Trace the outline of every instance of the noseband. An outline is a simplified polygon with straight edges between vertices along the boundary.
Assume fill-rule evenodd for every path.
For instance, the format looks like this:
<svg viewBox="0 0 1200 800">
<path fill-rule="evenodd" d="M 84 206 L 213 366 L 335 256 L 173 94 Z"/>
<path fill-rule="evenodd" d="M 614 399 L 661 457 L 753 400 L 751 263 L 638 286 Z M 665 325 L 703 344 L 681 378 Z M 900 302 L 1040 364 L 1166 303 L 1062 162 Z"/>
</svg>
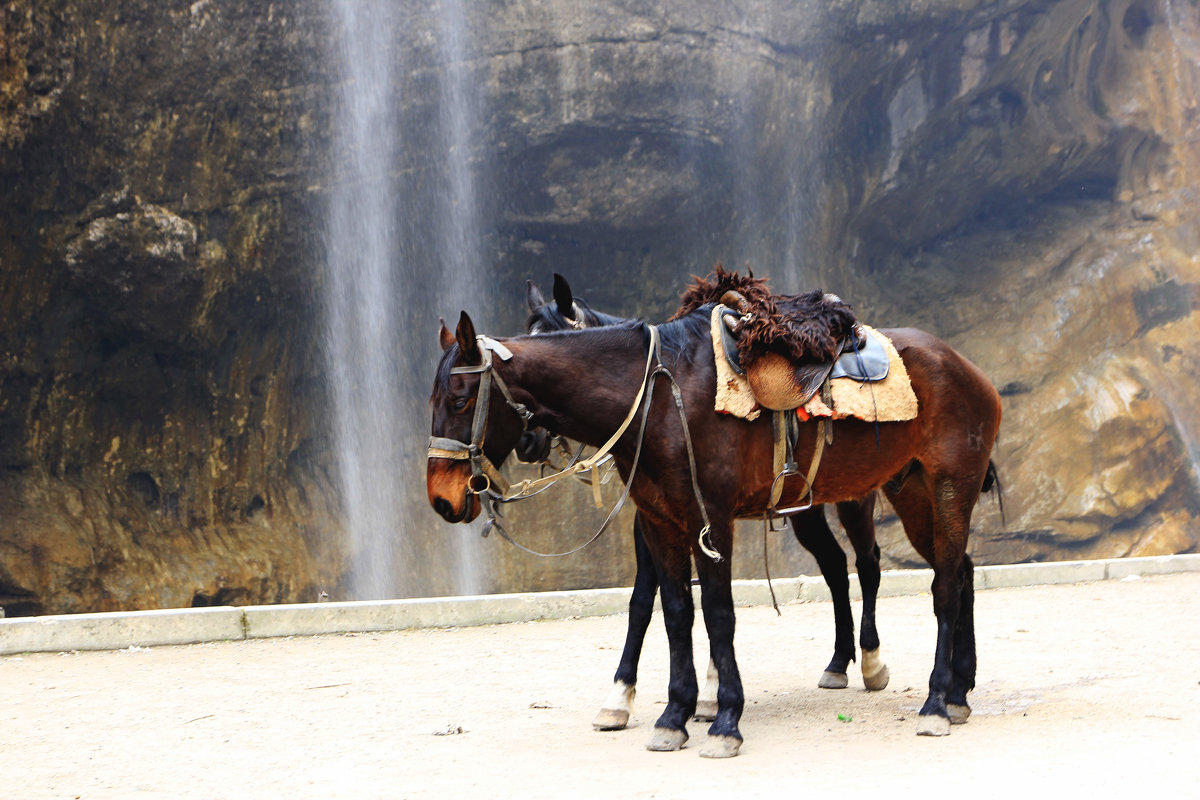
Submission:
<svg viewBox="0 0 1200 800">
<path fill-rule="evenodd" d="M 471 429 L 471 443 L 466 443 L 446 437 L 430 437 L 428 457 L 469 461 L 472 475 L 467 488 L 468 493 L 497 497 L 505 495 L 509 488 L 508 482 L 483 452 L 483 447 L 492 381 L 499 388 L 507 404 L 521 419 L 523 431 L 528 429 L 528 424 L 533 415 L 526 406 L 515 401 L 502 378 L 493 368 L 492 355 L 493 350 L 505 361 L 513 355 L 504 345 L 486 336 L 477 336 L 483 361 L 480 365 L 453 367 L 450 374 L 479 374 L 480 378 Z"/>
</svg>

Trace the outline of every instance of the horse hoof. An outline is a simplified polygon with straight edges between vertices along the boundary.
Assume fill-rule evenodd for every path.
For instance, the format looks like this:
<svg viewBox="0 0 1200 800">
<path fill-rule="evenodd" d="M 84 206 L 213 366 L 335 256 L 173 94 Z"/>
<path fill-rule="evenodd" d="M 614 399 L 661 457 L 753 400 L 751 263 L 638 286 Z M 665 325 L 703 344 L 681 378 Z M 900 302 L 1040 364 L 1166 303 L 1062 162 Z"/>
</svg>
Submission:
<svg viewBox="0 0 1200 800">
<path fill-rule="evenodd" d="M 826 670 L 822 675 L 818 683 L 818 688 L 829 689 L 843 689 L 848 687 L 848 678 L 846 673 L 839 673 Z"/>
<path fill-rule="evenodd" d="M 890 678 L 890 674 L 880 655 L 880 647 L 873 650 L 862 650 L 861 668 L 865 687 L 869 691 L 880 691 L 886 687 Z"/>
<path fill-rule="evenodd" d="M 718 710 L 718 705 L 716 701 L 698 701 L 693 719 L 700 722 L 712 722 L 716 717 Z"/>
<path fill-rule="evenodd" d="M 951 723 L 949 718 L 931 714 L 929 715 L 923 715 L 919 717 L 917 732 L 918 736 L 946 736 L 950 734 Z"/>
<path fill-rule="evenodd" d="M 653 751 L 674 751 L 682 749 L 688 738 L 687 731 L 656 727 L 646 745 L 647 749 Z"/>
<path fill-rule="evenodd" d="M 890 674 L 886 665 L 881 665 L 878 671 L 869 676 L 865 674 L 863 676 L 864 686 L 869 691 L 880 691 L 886 688 L 889 682 Z"/>
<path fill-rule="evenodd" d="M 631 714 L 627 710 L 611 709 L 602 709 L 597 715 L 592 724 L 594 729 L 598 731 L 605 731 L 622 730 L 626 728 Z"/>
<path fill-rule="evenodd" d="M 963 705 L 947 704 L 947 708 L 949 715 L 951 724 L 956 725 L 965 724 L 970 716 L 971 710 L 969 706 Z"/>
<path fill-rule="evenodd" d="M 700 756 L 707 758 L 730 758 L 738 755 L 742 741 L 736 737 L 723 735 L 709 735 L 704 745 L 700 751 Z"/>
</svg>

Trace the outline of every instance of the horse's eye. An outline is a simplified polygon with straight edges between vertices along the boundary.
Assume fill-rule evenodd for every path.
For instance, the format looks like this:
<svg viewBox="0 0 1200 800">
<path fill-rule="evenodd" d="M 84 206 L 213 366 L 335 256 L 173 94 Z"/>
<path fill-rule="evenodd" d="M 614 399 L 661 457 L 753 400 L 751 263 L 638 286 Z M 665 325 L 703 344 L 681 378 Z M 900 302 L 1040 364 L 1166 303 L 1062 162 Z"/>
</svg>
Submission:
<svg viewBox="0 0 1200 800">
<path fill-rule="evenodd" d="M 468 403 L 468 399 L 459 397 L 461 398 L 455 398 L 453 402 L 453 407 L 454 411 L 459 412 L 463 411 L 466 407 Z"/>
</svg>

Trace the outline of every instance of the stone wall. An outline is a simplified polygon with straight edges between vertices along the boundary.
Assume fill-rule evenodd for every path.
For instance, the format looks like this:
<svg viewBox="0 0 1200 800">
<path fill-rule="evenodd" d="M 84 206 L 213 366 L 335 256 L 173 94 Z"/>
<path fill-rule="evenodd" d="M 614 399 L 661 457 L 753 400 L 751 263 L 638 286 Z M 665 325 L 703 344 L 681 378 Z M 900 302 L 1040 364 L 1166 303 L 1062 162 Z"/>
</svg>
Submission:
<svg viewBox="0 0 1200 800">
<path fill-rule="evenodd" d="M 973 553 L 988 562 L 1195 551 L 1198 534 L 1197 296 L 1197 147 L 1200 14 L 1193 4 L 1160 1 L 682 2 L 576 4 L 491 1 L 468 10 L 464 63 L 452 65 L 478 93 L 477 121 L 460 154 L 475 172 L 491 297 L 456 298 L 452 286 L 411 306 L 414 404 L 427 397 L 437 319 L 466 306 L 493 332 L 515 332 L 521 323 L 523 280 L 562 272 L 595 308 L 656 319 L 669 314 L 687 277 L 722 262 L 770 276 L 780 292 L 819 286 L 840 293 L 876 326 L 919 326 L 946 338 L 990 374 L 1006 401 L 998 452 L 1006 512 L 985 498 L 976 517 Z M 11 614 L 310 599 L 339 591 L 348 562 L 328 438 L 320 331 L 322 223 L 337 164 L 331 146 L 339 78 L 329 65 L 331 22 L 321 2 L 12 0 L 0 8 L 0 186 L 0 602 Z M 394 90 L 400 123 L 394 180 L 418 197 L 448 169 L 435 126 L 447 66 L 436 53 L 439 3 L 404 3 L 394 35 L 405 77 Z M 613 536 L 601 552 L 560 563 L 526 561 L 495 541 L 485 544 L 485 591 L 629 582 L 632 562 L 625 541 Z M 587 493 L 529 513 L 530 536 L 573 541 Z M 416 489 L 412 515 L 429 515 L 428 592 L 443 591 L 436 520 Z M 884 513 L 881 537 L 889 564 L 916 563 L 897 525 Z M 428 219 L 417 214 L 403 229 L 411 271 L 420 276 Z M 750 526 L 738 571 L 761 576 L 757 530 Z M 773 574 L 806 566 L 795 546 L 775 542 Z M 397 483 L 420 481 L 420 464 Z"/>
</svg>

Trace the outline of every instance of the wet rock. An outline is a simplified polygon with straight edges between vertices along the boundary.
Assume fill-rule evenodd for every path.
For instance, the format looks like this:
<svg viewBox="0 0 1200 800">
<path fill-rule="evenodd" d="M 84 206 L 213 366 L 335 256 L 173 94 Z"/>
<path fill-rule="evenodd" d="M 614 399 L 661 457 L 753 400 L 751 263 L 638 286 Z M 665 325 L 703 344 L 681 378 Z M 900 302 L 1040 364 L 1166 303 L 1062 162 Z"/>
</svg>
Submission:
<svg viewBox="0 0 1200 800">
<path fill-rule="evenodd" d="M 756 3 L 667 2 L 652 4 L 491 3 L 468 14 L 460 61 L 440 55 L 438 4 L 408 2 L 398 9 L 395 172 L 379 179 L 415 202 L 397 222 L 408 308 L 414 404 L 424 404 L 437 320 L 470 303 L 487 309 L 489 329 L 507 333 L 521 326 L 523 279 L 562 272 L 595 308 L 654 319 L 668 316 L 687 277 L 721 262 L 767 275 L 782 292 L 821 287 L 846 297 L 873 325 L 926 327 L 974 359 L 1003 391 L 1005 416 L 996 456 L 1005 492 L 1005 516 L 986 498 L 977 514 L 973 549 L 980 562 L 1192 551 L 1197 547 L 1199 422 L 1196 413 L 1200 228 L 1196 194 L 1200 24 L 1191 5 L 1125 0 Z M 19 613 L 314 599 L 338 591 L 349 563 L 329 439 L 320 332 L 324 212 L 348 153 L 334 147 L 340 77 L 331 65 L 335 24 L 317 0 L 185 3 L 12 0 L 0 8 L 0 185 L 0 606 Z M 456 147 L 475 177 L 488 276 L 479 299 L 421 279 L 438 254 L 448 154 L 443 77 L 462 75 L 478 114 Z M 485 590 L 628 583 L 633 562 L 625 539 L 611 536 L 600 553 L 549 565 L 488 544 Z M 552 550 L 577 543 L 586 496 L 531 513 L 528 523 Z M 422 592 L 439 593 L 453 582 L 434 527 L 420 541 Z M 895 521 L 885 518 L 880 530 L 889 565 L 917 563 Z M 747 526 L 735 563 L 741 575 L 762 575 L 757 527 Z M 800 569 L 793 545 L 773 541 L 772 574 Z M 421 516 L 420 468 L 395 480 Z M 419 464 L 423 433 L 403 447 Z"/>
</svg>

